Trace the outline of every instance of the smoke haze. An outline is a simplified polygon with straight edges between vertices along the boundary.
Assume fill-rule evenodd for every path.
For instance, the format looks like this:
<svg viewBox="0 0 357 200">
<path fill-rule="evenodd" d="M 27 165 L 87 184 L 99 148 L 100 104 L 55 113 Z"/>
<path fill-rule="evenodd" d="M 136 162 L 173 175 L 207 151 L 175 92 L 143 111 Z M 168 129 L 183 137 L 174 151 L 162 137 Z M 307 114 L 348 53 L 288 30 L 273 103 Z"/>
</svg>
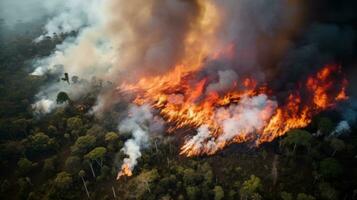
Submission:
<svg viewBox="0 0 357 200">
<path fill-rule="evenodd" d="M 32 75 L 41 76 L 48 74 L 60 77 L 65 72 L 72 76 L 78 76 L 84 80 L 90 80 L 94 77 L 113 83 L 114 87 L 101 91 L 97 98 L 97 104 L 91 111 L 98 116 L 110 110 L 121 100 L 118 91 L 121 85 L 139 82 L 144 77 L 156 77 L 177 70 L 180 75 L 195 71 L 197 76 L 191 79 L 192 85 L 198 84 L 202 77 L 207 77 L 201 86 L 205 86 L 204 93 L 208 95 L 212 92 L 223 92 L 230 91 L 237 81 L 242 81 L 241 77 L 253 77 L 259 84 L 267 83 L 276 94 L 276 99 L 261 95 L 243 98 L 236 104 L 214 110 L 213 119 L 223 128 L 223 134 L 212 139 L 212 133 L 208 126 L 202 125 L 197 129 L 197 134 L 188 139 L 186 145 L 182 148 L 209 149 L 208 154 L 212 154 L 233 140 L 246 137 L 257 137 L 257 133 L 265 126 L 266 119 L 272 116 L 276 108 L 292 89 L 297 89 L 299 80 L 306 80 L 309 74 L 316 72 L 327 63 L 341 64 L 343 69 L 350 71 L 356 63 L 351 57 L 356 53 L 355 23 L 356 15 L 348 9 L 348 4 L 341 4 L 335 13 L 326 12 L 333 8 L 336 2 L 318 4 L 325 5 L 321 14 L 310 12 L 318 3 L 305 1 L 261 0 L 228 0 L 224 1 L 186 0 L 133 0 L 129 1 L 119 0 L 74 0 L 72 1 L 56 1 L 36 7 L 30 7 L 29 12 L 36 14 L 27 19 L 34 19 L 43 16 L 49 16 L 42 35 L 33 42 L 39 42 L 46 37 L 52 37 L 56 34 L 73 33 L 57 46 L 50 56 L 41 58 L 35 60 Z M 132 138 L 126 142 L 123 151 L 129 157 L 124 159 L 123 170 L 127 167 L 131 172 L 141 155 L 141 151 L 150 141 L 150 130 L 149 124 L 155 122 L 153 113 L 147 106 L 139 107 L 131 106 L 129 111 L 133 115 L 119 122 L 119 131 L 131 134 Z M 74 101 L 93 87 L 85 83 L 74 85 L 53 82 L 43 87 L 32 107 L 39 113 L 48 113 L 59 105 L 55 104 L 57 93 L 65 90 Z M 185 100 L 183 95 L 174 93 L 169 96 L 168 101 L 179 105 Z M 3 13 L 6 19 L 26 18 L 27 12 L 15 17 L 9 11 Z M 5 1 L 4 6 L 8 10 L 21 4 L 20 1 Z M 335 130 L 345 130 L 346 124 L 341 123 Z M 168 80 L 174 83 L 177 77 L 173 76 Z M 30 5 L 40 5 L 37 1 L 33 0 Z M 147 92 L 153 90 L 148 83 Z M 229 117 L 221 119 L 223 115 Z M 345 15 L 339 14 L 346 11 Z"/>
</svg>

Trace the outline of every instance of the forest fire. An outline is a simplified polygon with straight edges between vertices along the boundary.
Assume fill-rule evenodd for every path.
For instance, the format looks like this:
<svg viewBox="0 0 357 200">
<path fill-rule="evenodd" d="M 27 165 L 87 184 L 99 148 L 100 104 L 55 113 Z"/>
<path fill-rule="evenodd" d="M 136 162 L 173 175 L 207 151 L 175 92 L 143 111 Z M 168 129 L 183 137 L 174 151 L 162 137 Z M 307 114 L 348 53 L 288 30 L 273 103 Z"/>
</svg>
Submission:
<svg viewBox="0 0 357 200">
<path fill-rule="evenodd" d="M 248 61 L 255 60 L 255 50 L 249 46 L 245 48 L 239 42 L 219 37 L 222 26 L 225 22 L 227 16 L 220 12 L 221 8 L 209 3 L 201 2 L 202 12 L 196 20 L 192 22 L 193 26 L 189 26 L 182 39 L 182 51 L 179 56 L 174 58 L 167 70 L 157 75 L 139 70 L 141 78 L 135 83 L 125 82 L 118 83 L 117 91 L 134 95 L 133 102 L 137 106 L 147 105 L 158 111 L 160 115 L 169 125 L 168 132 L 174 134 L 177 129 L 186 128 L 197 130 L 197 135 L 187 135 L 186 140 L 181 148 L 180 154 L 186 156 L 211 155 L 233 143 L 251 142 L 258 146 L 263 143 L 271 141 L 292 129 L 305 127 L 310 123 L 313 116 L 322 111 L 332 107 L 339 101 L 347 99 L 346 90 L 347 82 L 343 77 L 340 66 L 335 64 L 326 65 L 316 72 L 312 72 L 310 76 L 305 78 L 295 85 L 291 91 L 276 91 L 261 79 L 257 78 L 251 74 L 261 69 L 253 67 L 241 73 L 243 64 L 238 64 L 241 60 Z M 118 178 L 124 175 L 130 176 L 134 167 L 124 162 L 119 173 Z M 285 100 L 276 99 L 279 92 L 286 92 Z M 138 64 L 146 65 L 146 62 Z"/>
<path fill-rule="evenodd" d="M 291 129 L 304 127 L 308 125 L 314 115 L 335 105 L 337 101 L 346 99 L 345 89 L 347 85 L 347 80 L 338 81 L 342 74 L 338 65 L 326 65 L 314 75 L 309 76 L 305 84 L 301 84 L 296 91 L 291 91 L 284 104 L 280 105 L 273 99 L 272 91 L 265 85 L 258 86 L 257 81 L 247 77 L 240 82 L 232 82 L 231 88 L 223 94 L 216 91 L 209 91 L 208 76 L 196 81 L 194 79 L 195 72 L 183 73 L 182 66 L 178 66 L 171 72 L 166 75 L 152 78 L 143 79 L 134 85 L 124 84 L 119 87 L 120 91 L 133 92 L 137 95 L 134 101 L 137 105 L 148 104 L 157 109 L 166 121 L 174 125 L 169 129 L 171 133 L 178 129 L 184 127 L 198 128 L 198 134 L 187 140 L 181 149 L 181 155 L 192 156 L 207 154 L 211 155 L 229 144 L 253 141 L 258 145 L 265 142 L 270 142 L 275 138 L 283 135 Z M 241 123 L 229 125 L 229 121 L 243 121 Z M 249 118 L 244 116 L 251 111 Z M 251 124 L 250 120 L 256 121 Z"/>
<path fill-rule="evenodd" d="M 126 164 L 123 164 L 120 172 L 118 173 L 117 178 L 118 179 L 123 176 L 132 176 L 132 172 L 130 168 L 131 167 Z"/>
</svg>

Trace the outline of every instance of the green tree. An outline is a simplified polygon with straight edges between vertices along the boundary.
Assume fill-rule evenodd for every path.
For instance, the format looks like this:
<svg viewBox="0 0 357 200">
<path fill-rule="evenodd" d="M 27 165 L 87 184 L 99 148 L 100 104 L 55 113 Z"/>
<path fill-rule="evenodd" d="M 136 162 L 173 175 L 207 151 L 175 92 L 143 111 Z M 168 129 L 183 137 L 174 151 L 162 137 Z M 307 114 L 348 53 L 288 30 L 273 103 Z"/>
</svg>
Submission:
<svg viewBox="0 0 357 200">
<path fill-rule="evenodd" d="M 320 166 L 319 171 L 322 175 L 323 177 L 330 178 L 337 178 L 342 172 L 342 167 L 336 159 L 330 158 L 326 158 L 320 162 Z"/>
<path fill-rule="evenodd" d="M 258 191 L 259 191 L 262 186 L 260 178 L 255 176 L 256 175 L 251 175 L 249 179 L 243 182 L 242 186 L 240 190 L 241 199 L 247 199 L 257 192 Z"/>
<path fill-rule="evenodd" d="M 67 121 L 67 128 L 70 130 L 78 130 L 82 128 L 83 124 L 82 120 L 80 119 L 82 118 L 76 117 L 70 117 L 72 118 L 68 118 Z"/>
<path fill-rule="evenodd" d="M 110 132 L 106 133 L 105 137 L 105 141 L 109 142 L 113 142 L 117 140 L 119 137 L 117 133 L 113 132 Z"/>
<path fill-rule="evenodd" d="M 292 194 L 284 191 L 280 193 L 281 199 L 284 200 L 293 200 L 293 198 Z"/>
<path fill-rule="evenodd" d="M 39 152 L 43 151 L 48 149 L 50 140 L 49 136 L 48 136 L 42 132 L 39 132 L 34 135 L 35 136 L 30 136 L 30 142 L 31 142 L 30 146 L 34 151 Z"/>
<path fill-rule="evenodd" d="M 107 146 L 109 151 L 116 151 L 117 145 L 118 147 L 118 142 L 117 142 L 119 138 L 118 134 L 114 132 L 108 132 L 105 136 L 105 140 L 108 144 L 108 146 Z"/>
<path fill-rule="evenodd" d="M 65 167 L 66 171 L 72 174 L 76 174 L 80 170 L 81 164 L 81 159 L 77 156 L 71 156 L 69 157 L 68 157 L 65 163 Z"/>
<path fill-rule="evenodd" d="M 45 160 L 43 166 L 43 171 L 47 173 L 51 173 L 55 171 L 55 159 L 53 158 L 49 158 Z"/>
<path fill-rule="evenodd" d="M 58 132 L 57 128 L 55 126 L 51 125 L 49 125 L 47 129 L 49 135 L 52 136 L 56 136 Z"/>
<path fill-rule="evenodd" d="M 90 200 L 90 195 L 88 191 L 87 184 L 84 178 L 86 175 L 85 171 L 84 170 L 80 170 L 78 174 L 81 178 L 85 189 L 87 195 Z"/>
<path fill-rule="evenodd" d="M 258 193 L 253 193 L 250 197 L 251 200 L 262 200 L 263 199 L 261 195 Z"/>
<path fill-rule="evenodd" d="M 10 182 L 6 179 L 4 180 L 2 180 L 0 186 L 1 184 L 0 189 L 0 193 L 2 193 L 2 194 L 9 190 L 10 188 Z"/>
<path fill-rule="evenodd" d="M 108 166 L 104 165 L 101 167 L 100 173 L 100 177 L 99 175 L 98 180 L 104 180 L 108 177 L 110 176 L 111 172 L 111 170 Z"/>
<path fill-rule="evenodd" d="M 336 153 L 336 152 L 341 151 L 345 148 L 345 144 L 344 141 L 337 138 L 332 138 L 330 141 L 330 146 L 332 147 L 333 151 L 331 156 L 333 157 Z"/>
<path fill-rule="evenodd" d="M 27 199 L 28 194 L 30 191 L 31 187 L 31 183 L 30 183 L 28 178 L 19 178 L 17 181 L 18 189 L 18 193 L 21 199 Z"/>
<path fill-rule="evenodd" d="M 304 193 L 299 193 L 297 196 L 296 200 L 315 200 L 315 197 L 312 196 Z"/>
<path fill-rule="evenodd" d="M 186 185 L 190 185 L 194 184 L 195 178 L 194 180 L 195 175 L 195 171 L 193 170 L 194 169 L 188 168 L 184 170 L 183 173 L 183 180 L 185 184 Z"/>
<path fill-rule="evenodd" d="M 206 162 L 201 166 L 201 170 L 203 174 L 205 183 L 208 185 L 212 185 L 211 184 L 213 180 L 213 174 L 212 169 L 208 162 Z"/>
<path fill-rule="evenodd" d="M 82 118 L 76 117 L 72 117 L 67 119 L 67 128 L 71 133 L 72 134 L 76 136 L 77 137 L 78 137 L 83 127 L 83 123 L 81 119 Z"/>
<path fill-rule="evenodd" d="M 221 186 L 215 186 L 213 190 L 214 192 L 214 199 L 216 200 L 220 200 L 224 198 L 224 192 Z"/>
<path fill-rule="evenodd" d="M 303 146 L 309 148 L 311 143 L 312 137 L 310 133 L 306 131 L 298 129 L 295 129 L 290 131 L 286 134 L 287 136 L 282 140 L 281 144 L 284 146 L 293 146 L 293 154 L 294 154 L 297 147 L 298 146 Z"/>
<path fill-rule="evenodd" d="M 183 180 L 186 186 L 187 185 L 193 185 L 198 184 L 204 180 L 204 178 L 200 172 L 197 170 L 196 172 L 195 170 L 191 168 L 188 168 L 183 170 Z M 207 178 L 209 178 L 208 176 Z"/>
<path fill-rule="evenodd" d="M 91 128 L 87 130 L 86 135 L 91 135 L 101 137 L 103 136 L 104 137 L 106 132 L 104 128 L 101 126 L 97 124 L 94 124 Z"/>
<path fill-rule="evenodd" d="M 56 100 L 57 104 L 60 104 L 70 101 L 70 99 L 67 93 L 66 93 L 62 91 L 58 93 L 57 96 Z"/>
<path fill-rule="evenodd" d="M 87 154 L 86 153 L 85 158 L 90 160 L 93 161 L 95 161 L 101 168 L 103 165 L 103 160 L 105 155 L 107 151 L 105 147 L 97 147 L 91 151 Z"/>
<path fill-rule="evenodd" d="M 332 121 L 329 118 L 324 117 L 320 118 L 320 119 L 318 123 L 318 129 L 322 134 L 326 135 L 330 134 L 333 130 L 334 129 L 334 125 Z"/>
<path fill-rule="evenodd" d="M 319 184 L 319 189 L 321 198 L 327 200 L 338 200 L 338 196 L 337 191 L 328 183 L 324 182 Z"/>
<path fill-rule="evenodd" d="M 70 187 L 73 181 L 73 180 L 70 174 L 66 172 L 61 172 L 59 173 L 58 173 L 54 181 L 55 186 L 61 189 L 66 189 Z"/>
<path fill-rule="evenodd" d="M 89 149 L 93 147 L 96 141 L 96 137 L 91 135 L 85 135 L 87 136 L 82 136 L 78 137 L 78 138 L 75 143 L 71 148 L 71 149 L 73 153 L 77 153 L 81 154 L 86 153 Z"/>
<path fill-rule="evenodd" d="M 23 175 L 23 174 L 27 174 L 32 168 L 33 166 L 33 162 L 32 162 L 26 158 L 21 158 L 17 163 L 18 171 L 19 173 Z"/>
<path fill-rule="evenodd" d="M 186 193 L 189 200 L 196 200 L 198 197 L 199 189 L 195 186 L 190 186 L 186 187 Z"/>
</svg>

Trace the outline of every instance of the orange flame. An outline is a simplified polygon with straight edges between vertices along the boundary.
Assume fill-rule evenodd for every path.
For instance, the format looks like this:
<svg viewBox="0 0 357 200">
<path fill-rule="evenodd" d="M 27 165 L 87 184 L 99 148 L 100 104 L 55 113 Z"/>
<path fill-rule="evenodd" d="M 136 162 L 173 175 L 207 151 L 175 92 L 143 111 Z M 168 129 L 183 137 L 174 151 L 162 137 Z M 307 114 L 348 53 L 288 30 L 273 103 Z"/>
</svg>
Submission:
<svg viewBox="0 0 357 200">
<path fill-rule="evenodd" d="M 265 142 L 269 142 L 278 137 L 283 135 L 291 129 L 305 127 L 310 123 L 313 116 L 321 111 L 334 106 L 337 101 L 345 100 L 347 97 L 346 93 L 347 81 L 345 80 L 340 84 L 334 84 L 338 81 L 335 75 L 341 75 L 340 67 L 336 65 L 328 65 L 324 67 L 315 75 L 308 77 L 305 87 L 300 90 L 309 92 L 303 100 L 298 91 L 291 93 L 286 101 L 285 105 L 281 105 L 272 111 L 272 105 L 267 105 L 257 117 L 265 125 L 259 129 L 252 132 L 249 130 L 237 133 L 234 137 L 224 141 L 220 138 L 224 133 L 221 121 L 228 119 L 228 115 L 222 114 L 217 114 L 217 110 L 232 105 L 239 105 L 244 97 L 255 97 L 261 94 L 269 94 L 272 92 L 265 86 L 258 86 L 258 83 L 254 79 L 248 78 L 243 79 L 241 83 L 237 82 L 232 83 L 233 89 L 222 94 L 215 91 L 206 92 L 205 90 L 208 84 L 207 77 L 194 82 L 195 71 L 186 72 L 184 67 L 179 65 L 174 70 L 163 76 L 142 79 L 136 84 L 124 84 L 119 87 L 121 91 L 137 93 L 134 103 L 139 104 L 149 103 L 158 110 L 165 120 L 171 124 L 169 131 L 172 132 L 180 128 L 187 127 L 197 128 L 206 125 L 208 130 L 209 135 L 199 143 L 195 142 L 191 139 L 187 140 L 181 149 L 181 154 L 188 156 L 192 156 L 206 154 L 213 154 L 219 150 L 232 143 L 240 143 L 253 140 L 258 145 Z"/>
<path fill-rule="evenodd" d="M 132 176 L 132 170 L 131 170 L 129 165 L 126 163 L 124 163 L 121 168 L 121 172 L 120 170 L 119 173 L 117 175 L 117 180 L 118 180 L 123 176 Z"/>
<path fill-rule="evenodd" d="M 135 94 L 134 103 L 139 105 L 148 104 L 159 111 L 160 115 L 171 125 L 168 131 L 172 133 L 176 130 L 184 127 L 199 128 L 199 133 L 187 140 L 181 149 L 181 155 L 192 156 L 206 154 L 212 154 L 232 143 L 240 143 L 253 140 L 258 145 L 262 143 L 271 141 L 292 129 L 308 126 L 314 114 L 333 106 L 339 101 L 347 99 L 346 91 L 347 81 L 338 79 L 342 74 L 339 65 L 326 65 L 314 75 L 310 76 L 299 90 L 291 92 L 283 105 L 278 105 L 272 101 L 272 91 L 265 85 L 249 77 L 244 77 L 231 83 L 231 87 L 223 91 L 216 91 L 206 90 L 212 81 L 209 76 L 198 79 L 198 73 L 204 66 L 204 62 L 208 59 L 233 59 L 235 52 L 235 44 L 228 44 L 225 48 L 221 48 L 214 36 L 218 30 L 221 19 L 217 8 L 206 1 L 202 1 L 203 11 L 202 15 L 187 35 L 184 41 L 185 52 L 183 56 L 173 69 L 165 74 L 157 76 L 147 76 L 134 83 L 123 83 L 116 88 L 122 92 Z M 229 130 L 224 125 L 228 120 L 239 121 L 244 119 L 244 112 L 240 113 L 229 113 L 230 108 L 236 106 L 244 111 L 244 106 L 240 108 L 241 102 L 252 100 L 256 97 L 261 97 L 262 94 L 268 97 L 263 108 L 261 104 L 254 105 L 251 109 L 255 110 L 255 119 L 260 123 L 248 126 L 252 119 L 245 119 L 247 121 L 239 131 Z M 131 175 L 130 166 L 123 165 L 122 170 L 117 176 Z M 250 110 L 250 105 L 246 105 Z"/>
</svg>

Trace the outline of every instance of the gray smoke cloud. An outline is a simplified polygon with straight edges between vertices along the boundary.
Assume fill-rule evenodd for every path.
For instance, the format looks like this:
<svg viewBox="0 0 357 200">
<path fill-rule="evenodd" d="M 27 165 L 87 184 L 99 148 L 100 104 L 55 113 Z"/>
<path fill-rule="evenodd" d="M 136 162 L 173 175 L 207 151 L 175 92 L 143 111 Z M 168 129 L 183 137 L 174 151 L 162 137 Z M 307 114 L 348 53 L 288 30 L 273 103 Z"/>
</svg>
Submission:
<svg viewBox="0 0 357 200">
<path fill-rule="evenodd" d="M 135 81 L 142 76 L 150 76 L 164 73 L 173 68 L 183 60 L 188 63 L 193 62 L 202 56 L 207 56 L 219 49 L 225 50 L 227 46 L 232 46 L 233 52 L 230 59 L 224 58 L 218 61 L 219 65 L 213 64 L 205 72 L 217 77 L 217 82 L 211 83 L 206 90 L 224 91 L 229 90 L 233 82 L 238 80 L 238 76 L 248 74 L 255 70 L 254 76 L 261 80 L 265 77 L 259 70 L 272 56 L 285 49 L 280 46 L 280 50 L 272 45 L 265 45 L 268 41 L 274 45 L 288 39 L 289 34 L 281 34 L 296 24 L 293 20 L 296 14 L 293 7 L 281 0 L 251 0 L 204 1 L 198 0 L 188 1 L 174 0 L 170 1 L 158 0 L 133 0 L 129 1 L 119 0 L 75 0 L 70 2 L 62 1 L 45 26 L 43 35 L 36 39 L 37 43 L 45 37 L 50 37 L 54 34 L 77 32 L 73 36 L 67 37 L 63 43 L 59 44 L 51 55 L 35 61 L 33 75 L 41 76 L 47 74 L 53 75 L 67 73 L 71 76 L 76 75 L 84 79 L 90 79 L 94 76 L 98 78 L 118 84 L 124 81 Z M 239 134 L 249 134 L 261 128 L 265 120 L 258 117 L 263 111 L 270 113 L 275 104 L 265 96 L 259 96 L 251 99 L 245 98 L 237 105 L 217 110 L 215 118 L 224 113 L 230 116 L 227 120 L 221 121 L 217 118 L 224 131 L 223 135 L 207 143 L 208 129 L 202 126 L 192 140 L 199 140 L 198 144 L 212 146 L 212 150 L 220 148 L 215 144 L 230 141 Z M 125 119 L 119 122 L 119 131 L 131 134 L 131 139 L 127 140 L 122 150 L 128 157 L 124 159 L 122 167 L 128 167 L 132 171 L 141 155 L 141 150 L 150 143 L 150 133 L 159 131 L 162 126 L 157 121 L 148 106 L 137 107 L 132 105 L 129 110 L 131 114 Z M 38 102 L 34 102 L 33 106 L 37 112 L 47 113 L 58 106 L 55 102 L 56 94 L 61 91 L 67 92 L 71 98 L 75 99 L 90 90 L 90 86 L 75 87 L 61 82 L 48 85 L 37 95 Z M 118 100 L 114 90 L 109 90 L 98 95 L 97 105 L 91 110 L 95 114 L 104 113 L 107 109 L 111 109 Z M 178 103 L 183 99 L 179 94 L 171 96 L 169 100 Z M 217 13 L 213 12 L 211 7 L 215 7 Z M 215 27 L 218 31 L 211 31 Z"/>
<path fill-rule="evenodd" d="M 36 21 L 41 19 L 46 16 L 54 15 L 57 9 L 61 9 L 63 4 L 61 0 L 42 1 L 40 0 L 28 0 L 24 1 L 20 0 L 2 0 L 0 3 L 0 18 L 4 19 L 7 25 L 13 26 L 17 21 L 28 22 Z"/>
<path fill-rule="evenodd" d="M 218 82 L 216 83 L 211 83 L 211 84 L 207 86 L 207 92 L 214 91 L 218 91 L 218 92 L 222 91 L 226 91 L 233 88 L 232 87 L 233 83 L 238 80 L 238 76 L 235 71 L 231 70 L 228 70 L 224 71 L 218 71 Z"/>
<path fill-rule="evenodd" d="M 90 79 L 94 76 L 118 85 L 123 82 L 134 82 L 143 76 L 155 76 L 166 72 L 182 62 L 183 58 L 191 61 L 193 57 L 203 57 L 205 66 L 202 73 L 211 77 L 216 77 L 216 81 L 209 83 L 207 90 L 223 91 L 230 89 L 232 82 L 248 74 L 261 81 L 268 79 L 276 90 L 289 90 L 289 82 L 295 83 L 309 72 L 320 67 L 327 62 L 338 61 L 353 54 L 356 50 L 353 44 L 355 40 L 354 27 L 316 22 L 306 24 L 297 44 L 292 40 L 300 31 L 295 30 L 301 27 L 301 4 L 294 1 L 274 0 L 238 0 L 215 1 L 194 0 L 190 1 L 174 0 L 133 0 L 129 1 L 119 0 L 74 0 L 72 1 L 54 1 L 40 11 L 50 16 L 44 28 L 44 33 L 36 41 L 40 41 L 45 37 L 55 34 L 75 32 L 72 36 L 66 38 L 64 42 L 58 45 L 50 56 L 35 60 L 33 75 L 58 74 L 68 73 L 72 76 L 77 75 L 85 79 Z M 253 134 L 262 128 L 265 120 L 260 118 L 263 111 L 269 113 L 263 116 L 269 117 L 278 103 L 263 96 L 258 96 L 253 98 L 245 98 L 239 104 L 217 110 L 214 117 L 225 132 L 217 138 L 210 138 L 209 128 L 204 125 L 198 129 L 198 133 L 187 144 L 200 144 L 196 148 L 201 149 L 206 146 L 215 151 L 219 148 L 218 144 L 230 141 L 241 134 Z M 124 161 L 132 170 L 141 154 L 141 150 L 149 143 L 150 126 L 148 122 L 153 120 L 154 116 L 148 107 L 130 107 L 132 116 L 120 122 L 119 131 L 131 133 L 133 137 L 126 142 L 123 151 L 129 156 Z M 53 83 L 44 87 L 37 97 L 38 101 L 33 104 L 36 112 L 49 112 L 56 107 L 55 99 L 58 92 L 65 91 L 74 99 L 91 89 L 89 85 L 79 86 Z M 92 110 L 93 114 L 103 113 L 119 101 L 115 90 L 108 90 L 100 93 L 96 105 Z M 179 94 L 174 94 L 169 97 L 170 102 L 182 103 L 183 97 Z M 216 58 L 210 54 L 220 51 L 228 51 L 226 56 Z M 218 13 L 216 25 L 210 17 L 216 15 L 209 7 L 214 6 Z M 218 116 L 224 114 L 230 115 L 222 122 Z M 205 60 L 205 56 L 215 58 Z M 212 31 L 214 24 L 217 31 Z M 6 0 L 8 6 L 12 3 Z M 202 52 L 196 49 L 205 49 Z"/>
<path fill-rule="evenodd" d="M 293 20 L 297 13 L 295 7 L 280 0 L 228 1 L 159 1 L 149 0 L 144 2 L 137 0 L 132 1 L 96 0 L 84 1 L 80 0 L 68 1 L 61 2 L 46 25 L 44 34 L 37 39 L 39 40 L 46 36 L 74 31 L 78 32 L 76 36 L 67 38 L 63 43 L 58 45 L 52 55 L 35 61 L 33 75 L 40 75 L 57 73 L 56 65 L 63 65 L 63 72 L 89 79 L 93 76 L 115 83 L 125 81 L 132 81 L 143 75 L 153 75 L 163 73 L 175 66 L 193 48 L 204 48 L 200 42 L 210 44 L 211 50 L 218 49 L 223 49 L 231 43 L 234 47 L 234 59 L 222 61 L 223 65 L 215 68 L 225 68 L 232 71 L 228 78 L 235 79 L 235 74 L 244 74 L 260 68 L 274 51 L 282 51 L 267 45 L 261 45 L 268 41 L 272 41 L 278 43 L 289 35 L 281 33 L 295 24 Z M 214 6 L 219 12 L 218 31 L 212 35 L 207 34 L 209 26 L 201 30 L 197 30 L 201 19 L 207 15 L 211 15 L 208 5 Z M 102 111 L 104 107 L 117 102 L 111 98 L 99 97 L 100 101 L 95 110 Z M 197 38 L 201 41 L 190 41 L 192 46 L 188 45 L 186 39 L 189 34 L 203 35 Z M 227 72 L 217 69 L 212 71 L 220 76 L 226 76 Z M 225 83 L 221 81 L 210 87 L 228 87 Z M 259 70 L 253 75 L 260 78 L 265 77 Z"/>
</svg>

